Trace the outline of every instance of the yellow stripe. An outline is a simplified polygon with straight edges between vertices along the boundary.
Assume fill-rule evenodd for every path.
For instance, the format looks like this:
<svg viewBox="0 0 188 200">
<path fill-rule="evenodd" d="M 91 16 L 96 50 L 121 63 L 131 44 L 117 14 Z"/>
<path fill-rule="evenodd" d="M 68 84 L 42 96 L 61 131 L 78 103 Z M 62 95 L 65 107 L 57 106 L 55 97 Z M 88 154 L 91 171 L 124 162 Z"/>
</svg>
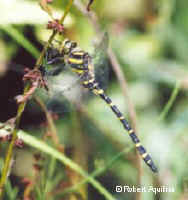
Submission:
<svg viewBox="0 0 188 200">
<path fill-rule="evenodd" d="M 148 160 L 147 163 L 150 164 L 151 162 L 151 160 Z"/>
<path fill-rule="evenodd" d="M 94 89 L 93 88 L 93 92 L 97 95 L 98 95 L 98 90 Z"/>
<path fill-rule="evenodd" d="M 144 158 L 149 154 L 146 153 L 145 152 L 142 156 L 142 158 Z"/>
<path fill-rule="evenodd" d="M 141 146 L 141 143 L 137 143 L 136 146 L 137 147 Z"/>
<path fill-rule="evenodd" d="M 98 95 L 99 94 L 103 94 L 105 92 L 101 89 L 99 90 L 97 90 Z"/>
<path fill-rule="evenodd" d="M 86 85 L 90 82 L 87 81 L 82 82 Z"/>
<path fill-rule="evenodd" d="M 114 105 L 112 102 L 108 104 L 111 106 L 112 108 Z"/>
<path fill-rule="evenodd" d="M 130 134 L 134 132 L 132 128 L 131 130 L 128 131 L 129 133 Z"/>
<path fill-rule="evenodd" d="M 126 119 L 122 116 L 118 118 L 121 120 Z"/>
<path fill-rule="evenodd" d="M 70 63 L 77 64 L 83 64 L 83 60 L 81 59 L 68 58 L 68 60 Z"/>
<path fill-rule="evenodd" d="M 104 91 L 102 89 L 98 90 L 97 89 L 93 89 L 93 92 L 97 95 L 104 93 Z"/>
<path fill-rule="evenodd" d="M 94 82 L 94 79 L 90 79 L 89 82 L 90 83 Z"/>
<path fill-rule="evenodd" d="M 94 65 L 90 64 L 89 63 L 88 68 L 91 72 L 92 71 L 94 67 L 92 66 Z"/>
<path fill-rule="evenodd" d="M 73 52 L 73 55 L 80 55 L 80 56 L 84 55 L 84 52 Z"/>
<path fill-rule="evenodd" d="M 75 72 L 79 74 L 81 74 L 85 71 L 76 69 L 71 68 L 73 72 Z"/>
</svg>

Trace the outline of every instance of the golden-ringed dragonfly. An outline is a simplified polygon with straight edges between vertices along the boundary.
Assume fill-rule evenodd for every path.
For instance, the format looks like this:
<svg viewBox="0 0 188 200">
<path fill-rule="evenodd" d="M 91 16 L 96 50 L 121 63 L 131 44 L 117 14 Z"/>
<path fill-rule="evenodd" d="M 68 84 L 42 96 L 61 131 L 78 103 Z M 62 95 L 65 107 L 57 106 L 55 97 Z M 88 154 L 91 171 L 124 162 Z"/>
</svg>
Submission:
<svg viewBox="0 0 188 200">
<path fill-rule="evenodd" d="M 120 111 L 116 105 L 114 105 L 110 97 L 107 96 L 104 91 L 99 85 L 99 84 L 96 79 L 94 71 L 94 66 L 92 58 L 90 54 L 82 50 L 77 44 L 77 43 L 68 39 L 66 39 L 61 43 L 59 48 L 55 48 L 50 47 L 52 51 L 47 51 L 48 53 L 46 55 L 47 64 L 54 65 L 58 63 L 62 63 L 62 65 L 66 65 L 70 67 L 71 71 L 72 71 L 77 74 L 81 81 L 82 86 L 101 98 L 105 103 L 109 105 L 114 114 L 115 114 L 122 124 L 124 128 L 128 133 L 136 147 L 137 150 L 144 161 L 154 173 L 158 171 L 151 157 L 147 152 L 145 148 L 142 145 L 139 138 L 138 138 L 136 134 L 128 122 Z"/>
</svg>

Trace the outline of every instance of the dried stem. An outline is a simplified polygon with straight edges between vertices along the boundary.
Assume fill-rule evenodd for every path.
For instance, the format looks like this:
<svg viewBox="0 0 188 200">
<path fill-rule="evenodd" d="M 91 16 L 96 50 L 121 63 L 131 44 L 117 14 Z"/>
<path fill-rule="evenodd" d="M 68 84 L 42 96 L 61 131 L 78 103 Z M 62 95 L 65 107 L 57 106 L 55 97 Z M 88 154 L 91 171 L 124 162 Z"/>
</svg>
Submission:
<svg viewBox="0 0 188 200">
<path fill-rule="evenodd" d="M 121 87 L 123 94 L 128 105 L 128 110 L 130 119 L 132 123 L 131 123 L 136 133 L 137 133 L 136 118 L 136 114 L 133 103 L 132 102 L 128 94 L 128 85 L 125 77 L 123 74 L 123 72 L 117 59 L 111 48 L 109 48 L 108 53 L 108 55 L 110 59 L 113 69 L 115 72 Z M 141 164 L 141 160 L 140 156 L 138 152 L 136 152 L 137 158 L 137 164 L 138 172 L 137 183 L 139 187 L 141 184 L 141 179 L 142 171 Z M 137 192 L 136 195 L 136 199 L 139 200 L 141 199 L 141 193 Z"/>
<path fill-rule="evenodd" d="M 65 18 L 69 12 L 74 0 L 69 0 L 69 4 L 68 4 L 64 14 L 60 20 L 59 21 L 60 24 L 63 24 L 64 20 L 65 20 Z"/>
<path fill-rule="evenodd" d="M 114 71 L 120 84 L 125 100 L 125 101 L 128 105 L 128 109 L 129 115 L 131 122 L 132 126 L 136 133 L 137 133 L 136 122 L 136 113 L 132 102 L 128 94 L 128 85 L 126 79 L 119 63 L 112 49 L 112 48 L 109 47 L 108 52 L 108 56 L 110 60 Z M 101 35 L 102 32 L 100 28 L 96 14 L 92 11 L 91 11 L 88 13 L 85 8 L 85 7 L 80 0 L 75 0 L 74 5 L 86 16 L 87 16 L 90 22 L 94 28 L 97 34 L 97 35 Z M 141 185 L 141 176 L 142 172 L 141 163 L 141 159 L 138 153 L 137 154 L 137 159 L 138 177 L 138 185 Z M 135 198 L 138 200 L 141 199 L 141 193 L 137 193 L 139 195 Z"/>
<path fill-rule="evenodd" d="M 17 134 L 20 121 L 22 113 L 23 113 L 26 103 L 27 102 L 24 102 L 19 105 L 15 121 L 15 126 L 13 130 L 12 137 L 12 139 L 9 145 L 8 150 L 6 156 L 5 163 L 3 167 L 2 174 L 0 182 L 0 199 L 2 199 L 3 192 L 5 181 L 6 183 L 7 175 L 9 170 L 10 162 L 12 157 L 14 144 L 17 138 Z M 24 90 L 24 94 L 28 91 L 29 87 L 29 84 L 27 84 Z"/>
<path fill-rule="evenodd" d="M 42 100 L 38 97 L 34 97 L 34 99 L 41 108 L 45 114 L 46 115 L 47 123 L 49 128 L 50 134 L 51 132 L 52 139 L 54 143 L 58 150 L 59 149 L 63 154 L 64 152 L 64 147 L 60 144 L 57 132 L 57 130 L 54 123 L 53 119 L 51 115 L 51 113 L 49 113 L 45 105 Z"/>
<path fill-rule="evenodd" d="M 4 186 L 6 181 L 11 159 L 13 152 L 14 143 L 15 143 L 17 136 L 18 129 L 20 122 L 20 120 L 27 102 L 28 101 L 26 101 L 19 104 L 15 121 L 15 126 L 12 133 L 12 139 L 9 145 L 5 160 L 5 163 L 3 167 L 2 174 L 0 181 L 0 199 L 2 199 Z M 42 63 L 43 58 L 48 47 L 54 38 L 57 33 L 58 32 L 54 31 L 53 32 L 48 41 L 44 47 L 37 61 L 34 69 L 38 69 L 39 67 Z M 60 23 L 63 23 L 65 18 L 67 15 L 73 2 L 73 0 L 70 0 L 68 6 L 67 6 L 65 11 L 64 14 L 60 20 Z M 31 84 L 29 83 L 27 83 L 24 89 L 24 93 L 23 95 L 27 94 L 31 86 Z"/>
<path fill-rule="evenodd" d="M 78 106 L 76 106 L 76 112 L 73 112 L 72 115 L 72 128 L 71 130 L 72 134 L 71 138 L 73 146 L 72 157 L 73 161 L 80 165 L 86 171 L 88 171 L 88 145 L 85 141 L 86 138 L 85 137 L 83 133 L 82 125 L 80 115 L 81 117 L 81 113 Z M 77 184 L 84 179 L 81 177 L 76 171 L 72 172 L 70 178 L 69 176 L 70 185 L 73 186 Z M 78 191 L 77 191 L 82 198 L 83 199 L 87 199 L 87 187 L 88 186 L 84 185 L 78 189 L 80 190 Z M 73 195 L 70 195 L 70 200 L 74 199 L 76 198 L 71 196 Z"/>
</svg>

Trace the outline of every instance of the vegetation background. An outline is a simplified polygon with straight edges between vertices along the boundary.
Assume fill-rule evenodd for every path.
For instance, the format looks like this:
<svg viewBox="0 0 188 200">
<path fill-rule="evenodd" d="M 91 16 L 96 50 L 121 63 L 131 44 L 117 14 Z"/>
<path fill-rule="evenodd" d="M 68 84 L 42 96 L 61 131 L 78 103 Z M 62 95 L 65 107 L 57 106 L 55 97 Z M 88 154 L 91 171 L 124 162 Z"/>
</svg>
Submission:
<svg viewBox="0 0 188 200">
<path fill-rule="evenodd" d="M 91 52 L 95 41 L 99 36 L 99 29 L 103 32 L 107 31 L 110 39 L 109 46 L 113 52 L 122 70 L 120 74 L 125 80 L 118 81 L 117 71 L 117 62 L 114 66 L 112 57 L 105 61 L 109 69 L 109 76 L 107 93 L 120 108 L 136 130 L 143 143 L 159 168 L 159 174 L 153 174 L 138 157 L 135 153 L 134 147 L 130 139 L 119 122 L 108 107 L 97 97 L 90 98 L 87 102 L 79 102 L 81 106 L 72 106 L 70 112 L 52 114 L 46 110 L 45 99 L 40 92 L 36 92 L 35 97 L 28 102 L 21 119 L 20 128 L 25 131 L 19 132 L 19 136 L 24 142 L 24 148 L 14 148 L 11 172 L 5 186 L 4 199 L 8 200 L 21 199 L 27 200 L 58 199 L 78 200 L 83 199 L 111 199 L 178 200 L 188 200 L 188 173 L 187 169 L 188 161 L 187 151 L 188 139 L 188 98 L 187 94 L 188 86 L 188 36 L 188 2 L 184 0 L 179 1 L 173 0 L 115 0 L 95 0 L 91 6 L 91 13 L 95 12 L 98 19 L 97 22 L 87 15 L 86 8 L 88 1 L 81 1 L 75 0 L 64 22 L 65 36 L 76 41 L 85 50 Z M 22 74 L 9 68 L 7 64 L 11 62 L 30 67 L 34 66 L 44 44 L 48 39 L 52 31 L 47 29 L 46 25 L 50 19 L 49 15 L 39 6 L 38 1 L 33 0 L 0 0 L 0 121 L 3 123 L 16 115 L 17 107 L 14 97 L 22 93 L 23 89 Z M 168 192 L 144 192 L 140 193 L 130 192 L 116 192 L 116 185 L 141 187 L 167 188 Z M 60 1 L 54 0 L 50 5 L 54 15 L 59 18 L 65 10 L 69 0 Z M 9 143 L 3 136 L 4 132 L 0 132 L 2 140 L 0 150 L 2 167 Z M 57 111 L 65 109 L 61 107 L 56 107 Z"/>
</svg>

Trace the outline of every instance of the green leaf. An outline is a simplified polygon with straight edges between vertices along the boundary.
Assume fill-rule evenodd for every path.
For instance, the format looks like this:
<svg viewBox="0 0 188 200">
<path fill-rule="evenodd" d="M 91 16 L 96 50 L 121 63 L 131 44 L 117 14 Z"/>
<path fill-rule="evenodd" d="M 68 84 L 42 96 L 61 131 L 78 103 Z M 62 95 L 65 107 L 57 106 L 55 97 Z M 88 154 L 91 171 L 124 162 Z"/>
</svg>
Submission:
<svg viewBox="0 0 188 200">
<path fill-rule="evenodd" d="M 19 130 L 18 133 L 18 137 L 24 141 L 24 143 L 25 143 L 45 153 L 50 155 L 60 161 L 67 166 L 68 166 L 75 171 L 81 175 L 98 190 L 101 194 L 105 196 L 107 200 L 115 200 L 115 199 L 103 186 L 85 171 L 78 165 L 70 159 L 63 154 L 42 141 L 28 134 L 23 131 Z M 2 135 L 1 130 L 5 135 L 6 130 L 7 129 L 4 128 L 0 129 L 0 135 Z M 7 134 L 11 134 L 8 132 L 7 130 Z M 0 125 L 1 126 L 2 126 L 1 122 Z"/>
<path fill-rule="evenodd" d="M 24 35 L 12 26 L 10 25 L 4 26 L 6 25 L 0 25 L 0 28 L 4 31 L 10 36 L 17 42 L 27 50 L 32 55 L 36 58 L 39 56 L 39 51 L 32 45 L 34 44 L 31 44 L 29 40 L 24 37 Z"/>
</svg>

